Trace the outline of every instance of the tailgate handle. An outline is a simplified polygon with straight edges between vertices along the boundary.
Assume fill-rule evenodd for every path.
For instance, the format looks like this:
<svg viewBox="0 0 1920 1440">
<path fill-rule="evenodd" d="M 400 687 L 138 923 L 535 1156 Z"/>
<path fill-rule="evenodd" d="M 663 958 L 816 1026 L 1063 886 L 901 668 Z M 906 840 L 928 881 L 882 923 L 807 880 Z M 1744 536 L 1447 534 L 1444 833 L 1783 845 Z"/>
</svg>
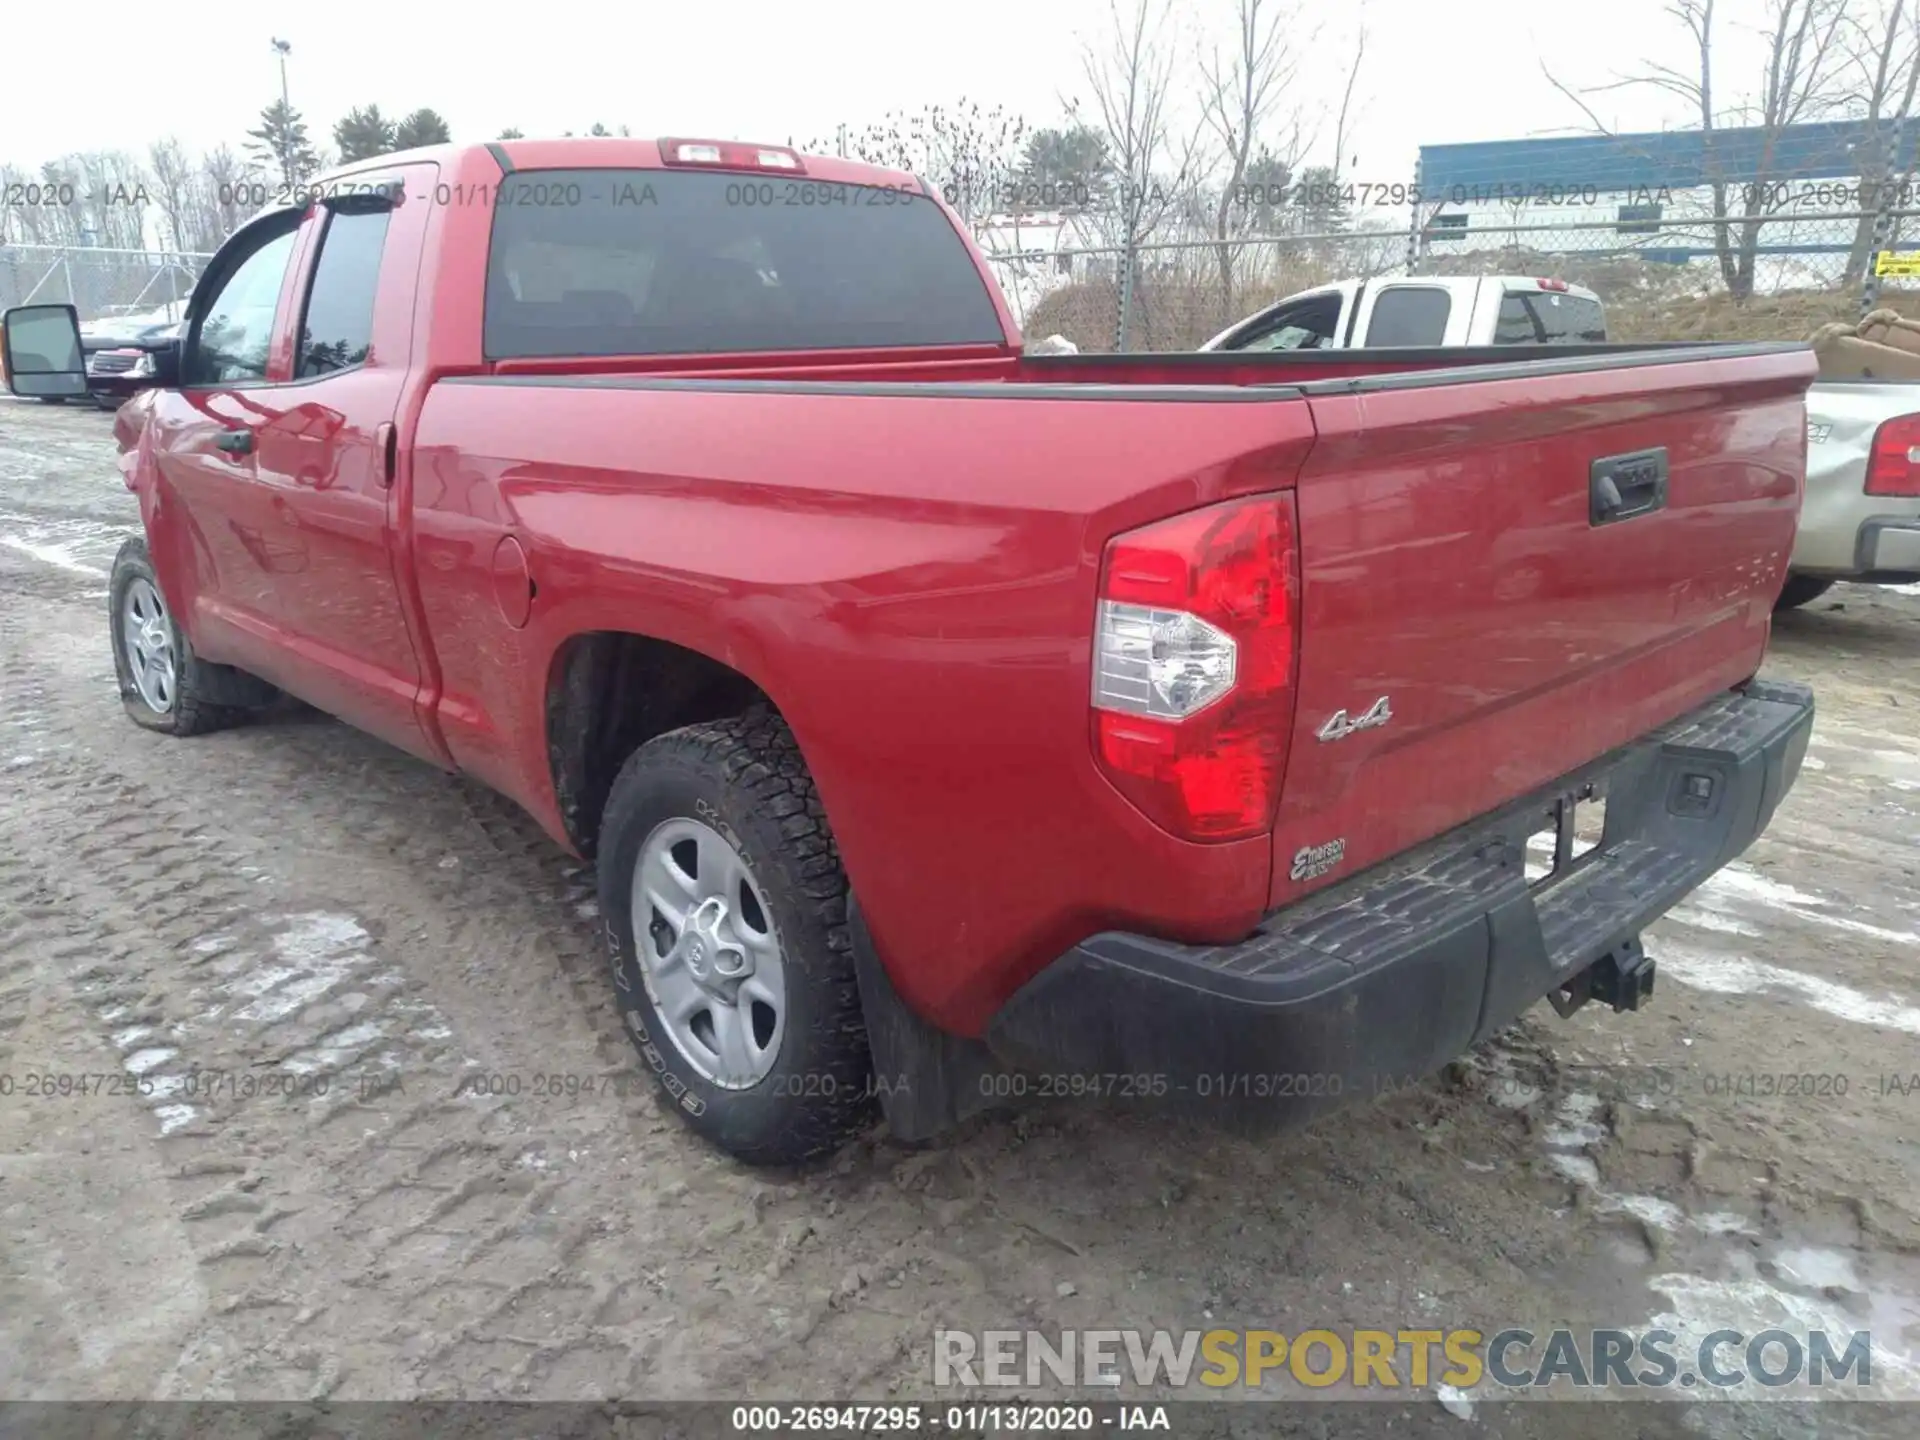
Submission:
<svg viewBox="0 0 1920 1440">
<path fill-rule="evenodd" d="M 1590 465 L 1590 525 L 1597 526 L 1622 521 L 1662 509 L 1666 505 L 1669 472 L 1667 452 L 1663 446 L 1652 449 L 1595 459 Z"/>
</svg>

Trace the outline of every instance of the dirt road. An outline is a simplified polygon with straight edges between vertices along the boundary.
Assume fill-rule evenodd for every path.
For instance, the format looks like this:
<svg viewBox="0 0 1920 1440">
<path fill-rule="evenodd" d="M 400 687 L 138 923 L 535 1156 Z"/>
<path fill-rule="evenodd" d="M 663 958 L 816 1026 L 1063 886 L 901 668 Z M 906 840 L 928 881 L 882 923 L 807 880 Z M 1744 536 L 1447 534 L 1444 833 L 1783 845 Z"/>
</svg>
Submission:
<svg viewBox="0 0 1920 1440">
<path fill-rule="evenodd" d="M 1778 623 L 1771 672 L 1812 682 L 1822 707 L 1807 774 L 1755 849 L 1646 937 L 1662 968 L 1652 1013 L 1557 1018 L 1543 1005 L 1503 1041 L 1425 1085 L 1279 1140 L 1252 1145 L 1138 1113 L 1065 1103 L 986 1118 L 936 1148 L 910 1152 L 871 1135 L 807 1174 L 749 1173 L 698 1143 L 653 1101 L 612 1012 L 588 877 L 509 805 L 308 711 L 187 743 L 136 730 L 116 703 L 105 626 L 105 567 L 138 517 L 113 468 L 108 416 L 0 400 L 0 1398 L 926 1395 L 935 1329 L 1590 1325 L 1872 1330 L 1876 1394 L 1920 1397 L 1920 596 L 1845 587 Z M 1673 1433 L 1763 1433 L 1722 1404 L 1636 1407 Z M 1429 1394 L 1342 1410 L 1383 1434 L 1403 1415 L 1461 1427 Z M 1619 1433 L 1591 1407 L 1592 1417 L 1504 1421 L 1516 1433 Z M 1826 1406 L 1822 1434 L 1849 1433 L 1845 1406 Z M 1770 1075 L 1826 1077 L 1779 1095 Z"/>
</svg>

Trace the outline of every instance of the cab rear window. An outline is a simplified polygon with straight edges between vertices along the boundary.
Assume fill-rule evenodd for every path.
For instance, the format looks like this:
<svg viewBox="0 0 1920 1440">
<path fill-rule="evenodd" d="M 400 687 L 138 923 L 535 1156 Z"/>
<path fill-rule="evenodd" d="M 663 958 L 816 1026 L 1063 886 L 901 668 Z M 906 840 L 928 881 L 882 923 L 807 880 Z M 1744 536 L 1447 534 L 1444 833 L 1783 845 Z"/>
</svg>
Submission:
<svg viewBox="0 0 1920 1440">
<path fill-rule="evenodd" d="M 745 174 L 605 169 L 521 171 L 502 181 L 493 219 L 484 316 L 484 346 L 488 358 L 704 353 L 1004 343 L 999 317 L 971 255 L 940 207 L 922 195 L 887 188 Z"/>
<path fill-rule="evenodd" d="M 1533 292 L 1517 291 L 1504 295 L 1496 323 L 1494 344 L 1520 344 L 1603 343 L 1606 339 L 1603 309 L 1599 303 L 1589 298 L 1548 291 Z"/>
</svg>

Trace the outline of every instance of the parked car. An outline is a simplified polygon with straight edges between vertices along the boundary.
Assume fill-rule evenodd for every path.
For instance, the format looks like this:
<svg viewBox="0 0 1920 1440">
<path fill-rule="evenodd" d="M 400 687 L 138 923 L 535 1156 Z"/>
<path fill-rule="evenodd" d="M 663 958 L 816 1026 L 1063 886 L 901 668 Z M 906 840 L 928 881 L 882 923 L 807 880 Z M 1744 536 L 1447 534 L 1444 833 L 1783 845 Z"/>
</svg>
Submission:
<svg viewBox="0 0 1920 1440">
<path fill-rule="evenodd" d="M 1554 345 L 1606 342 L 1604 307 L 1595 292 L 1557 279 L 1516 276 L 1424 277 L 1346 280 L 1287 297 L 1228 327 L 1201 346 L 1204 351 L 1254 351 L 1375 347 Z"/>
<path fill-rule="evenodd" d="M 90 395 L 104 408 L 114 408 L 140 389 L 152 384 L 155 376 L 154 353 L 180 337 L 180 322 L 177 306 L 172 314 L 164 309 L 96 319 L 80 324 L 81 346 L 86 357 Z"/>
<path fill-rule="evenodd" d="M 1827 325 L 1813 340 L 1821 371 L 1808 396 L 1808 475 L 1800 522 L 1780 603 L 1781 609 L 1803 605 L 1826 593 L 1834 583 L 1905 584 L 1920 582 L 1920 325 L 1887 312 L 1876 312 L 1857 326 Z"/>
<path fill-rule="evenodd" d="M 319 182 L 311 208 L 265 212 L 232 237 L 204 272 L 161 386 L 122 406 L 114 425 L 146 528 L 115 561 L 107 611 L 123 705 L 136 724 L 181 737 L 241 721 L 284 690 L 523 804 L 561 845 L 593 860 L 621 1019 L 669 1104 L 701 1133 L 750 1162 L 794 1162 L 839 1144 L 878 1097 L 896 1134 L 922 1138 L 1012 1092 L 1129 1096 L 1257 1128 L 1297 1120 L 1432 1071 L 1536 1002 L 1641 1007 L 1656 975 L 1636 937 L 1760 832 L 1797 777 L 1814 713 L 1806 688 L 1757 680 L 1803 481 L 1807 349 L 1760 345 L 1522 353 L 1466 372 L 1442 349 L 1259 355 L 1026 355 L 1009 309 L 958 218 L 910 175 L 766 145 L 570 138 L 445 148 L 357 164 Z M 13 312 L 11 333 L 72 325 L 59 310 Z M 1554 865 L 1530 879 L 1527 840 L 1545 835 Z M 1601 806 L 1600 844 L 1575 843 Z"/>
</svg>

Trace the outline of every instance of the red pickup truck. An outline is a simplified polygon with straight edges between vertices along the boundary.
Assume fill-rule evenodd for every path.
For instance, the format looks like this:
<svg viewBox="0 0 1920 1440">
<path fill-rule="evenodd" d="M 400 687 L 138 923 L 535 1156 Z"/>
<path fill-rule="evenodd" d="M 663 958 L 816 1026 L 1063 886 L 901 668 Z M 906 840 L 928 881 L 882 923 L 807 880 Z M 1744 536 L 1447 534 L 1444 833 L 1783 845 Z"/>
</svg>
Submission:
<svg viewBox="0 0 1920 1440">
<path fill-rule="evenodd" d="M 356 164 L 236 233 L 202 276 L 163 379 L 118 414 L 121 467 L 146 523 L 114 567 L 109 614 L 124 703 L 138 724 L 183 736 L 236 721 L 287 691 L 433 763 L 497 786 L 596 867 L 623 1017 L 669 1100 L 699 1131 L 748 1161 L 792 1162 L 837 1144 L 879 1098 L 896 1133 L 921 1138 L 1005 1095 L 1054 1093 L 1159 1100 L 1249 1126 L 1299 1119 L 1441 1066 L 1539 1000 L 1638 1007 L 1653 983 L 1638 932 L 1754 839 L 1797 776 L 1814 712 L 1806 689 L 1755 681 L 1797 522 L 1813 355 L 1801 346 L 1713 346 L 1034 357 L 956 217 L 912 175 L 729 141 L 587 139 L 437 148 Z M 6 343 L 25 394 L 73 383 L 63 309 L 12 311 Z"/>
</svg>

